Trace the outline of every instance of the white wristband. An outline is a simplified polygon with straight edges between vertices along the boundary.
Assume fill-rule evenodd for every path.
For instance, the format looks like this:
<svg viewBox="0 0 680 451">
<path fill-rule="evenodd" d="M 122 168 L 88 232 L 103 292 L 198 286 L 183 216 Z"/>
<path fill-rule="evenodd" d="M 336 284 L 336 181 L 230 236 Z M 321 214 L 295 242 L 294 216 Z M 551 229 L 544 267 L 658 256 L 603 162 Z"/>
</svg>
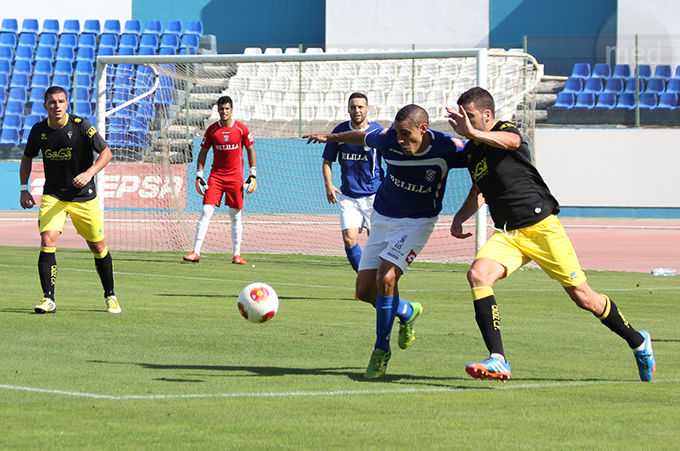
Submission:
<svg viewBox="0 0 680 451">
<path fill-rule="evenodd" d="M 203 170 L 197 170 L 196 172 L 196 176 L 202 178 L 203 178 Z"/>
<path fill-rule="evenodd" d="M 256 167 L 250 167 L 249 174 L 249 175 L 255 177 L 257 176 L 257 172 Z"/>
<path fill-rule="evenodd" d="M 26 184 L 21 184 L 20 187 L 20 191 L 28 191 L 29 189 L 28 190 L 28 185 Z"/>
</svg>

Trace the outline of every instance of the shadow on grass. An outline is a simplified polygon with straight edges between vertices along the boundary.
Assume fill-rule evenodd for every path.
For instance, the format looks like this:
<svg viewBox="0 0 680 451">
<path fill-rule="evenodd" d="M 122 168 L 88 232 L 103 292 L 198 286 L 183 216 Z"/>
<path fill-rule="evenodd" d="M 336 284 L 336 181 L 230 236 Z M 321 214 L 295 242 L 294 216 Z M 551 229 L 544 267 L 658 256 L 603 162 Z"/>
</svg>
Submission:
<svg viewBox="0 0 680 451">
<path fill-rule="evenodd" d="M 453 386 L 450 382 L 468 380 L 467 378 L 426 376 L 401 374 L 387 374 L 384 378 L 377 380 L 365 380 L 364 375 L 364 369 L 355 367 L 301 368 L 266 366 L 233 366 L 211 365 L 174 365 L 129 362 L 116 362 L 96 360 L 89 360 L 90 363 L 117 365 L 133 365 L 152 370 L 205 371 L 227 373 L 217 377 L 259 377 L 300 376 L 324 376 L 328 375 L 339 376 L 344 376 L 353 381 L 368 383 L 394 383 L 410 385 L 424 385 L 452 389 L 487 389 L 491 387 L 481 387 Z M 204 382 L 201 380 L 162 377 L 154 380 L 185 382 Z M 229 373 L 242 373 L 240 374 L 227 374 Z"/>
</svg>

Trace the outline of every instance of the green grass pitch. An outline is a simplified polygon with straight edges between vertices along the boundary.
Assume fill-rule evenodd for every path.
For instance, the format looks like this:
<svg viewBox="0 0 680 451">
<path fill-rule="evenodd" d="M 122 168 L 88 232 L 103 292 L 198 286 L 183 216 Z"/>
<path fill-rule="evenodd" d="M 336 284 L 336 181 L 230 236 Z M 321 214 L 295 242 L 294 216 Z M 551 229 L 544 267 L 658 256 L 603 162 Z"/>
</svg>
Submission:
<svg viewBox="0 0 680 451">
<path fill-rule="evenodd" d="M 344 258 L 246 255 L 247 266 L 231 265 L 229 255 L 205 255 L 199 264 L 183 263 L 179 253 L 113 252 L 117 293 L 122 309 L 121 315 L 108 314 L 90 251 L 58 249 L 57 314 L 35 315 L 32 308 L 40 299 L 36 248 L 0 247 L 0 450 L 474 450 L 678 450 L 680 432 L 680 277 L 655 277 L 647 273 L 587 272 L 592 287 L 611 296 L 634 328 L 650 330 L 659 367 L 652 383 L 641 383 L 629 347 L 589 313 L 576 308 L 556 282 L 539 270 L 522 270 L 494 288 L 500 308 L 505 346 L 514 376 L 508 383 L 472 380 L 464 371 L 465 364 L 487 357 L 474 317 L 464 266 L 415 262 L 400 281 L 401 297 L 422 302 L 425 311 L 416 324 L 416 341 L 407 351 L 397 348 L 395 326 L 392 357 L 384 380 L 368 382 L 362 378 L 374 344 L 374 308 L 353 299 L 355 274 Z M 280 310 L 271 322 L 257 326 L 239 317 L 236 298 L 242 287 L 257 280 L 271 284 L 280 296 Z"/>
</svg>

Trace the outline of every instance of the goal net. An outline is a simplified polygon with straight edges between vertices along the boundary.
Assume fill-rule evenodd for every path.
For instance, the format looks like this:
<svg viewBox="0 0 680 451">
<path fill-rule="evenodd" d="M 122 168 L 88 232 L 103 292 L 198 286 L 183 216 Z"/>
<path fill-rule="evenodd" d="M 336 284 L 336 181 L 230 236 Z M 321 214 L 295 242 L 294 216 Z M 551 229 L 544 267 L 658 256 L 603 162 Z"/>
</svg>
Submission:
<svg viewBox="0 0 680 451">
<path fill-rule="evenodd" d="M 528 142 L 533 143 L 535 93 L 540 71 L 535 59 L 524 52 L 472 50 L 390 52 L 151 56 L 99 56 L 96 96 L 98 130 L 104 130 L 114 157 L 98 181 L 99 196 L 104 206 L 108 245 L 114 250 L 191 251 L 202 202 L 194 187 L 197 156 L 205 129 L 218 118 L 215 102 L 223 94 L 233 98 L 233 117 L 249 126 L 255 140 L 258 174 L 257 192 L 244 196 L 242 253 L 325 255 L 345 255 L 340 232 L 338 205 L 327 204 L 322 176 L 322 145 L 309 145 L 300 136 L 313 132 L 330 132 L 338 123 L 348 120 L 347 101 L 352 92 L 366 93 L 371 107 L 368 119 L 388 127 L 399 109 L 410 102 L 423 106 L 429 114 L 431 128 L 453 134 L 445 116 L 445 106 L 455 106 L 459 95 L 475 85 L 488 88 L 496 100 L 496 118 L 515 122 Z M 450 171 L 443 210 L 434 233 L 418 260 L 448 262 L 470 262 L 475 254 L 476 239 L 456 240 L 448 233 L 453 216 L 466 197 L 471 183 L 466 169 Z M 201 254 L 233 252 L 228 208 L 222 206 L 213 215 Z M 465 226 L 484 240 L 490 227 L 485 215 L 481 221 L 470 220 Z M 338 163 L 333 164 L 334 183 L 340 187 Z M 207 178 L 211 164 L 212 150 L 205 165 Z M 366 238 L 365 232 L 359 236 L 362 247 Z"/>
</svg>

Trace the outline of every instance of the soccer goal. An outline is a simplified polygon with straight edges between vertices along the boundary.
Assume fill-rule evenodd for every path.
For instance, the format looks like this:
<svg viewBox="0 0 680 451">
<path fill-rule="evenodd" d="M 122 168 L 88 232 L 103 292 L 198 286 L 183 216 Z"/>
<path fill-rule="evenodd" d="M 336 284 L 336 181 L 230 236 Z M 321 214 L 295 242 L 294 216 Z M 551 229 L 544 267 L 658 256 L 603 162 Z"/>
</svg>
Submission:
<svg viewBox="0 0 680 451">
<path fill-rule="evenodd" d="M 99 56 L 97 66 L 97 128 L 104 133 L 115 157 L 99 177 L 98 194 L 104 205 L 108 244 L 114 250 L 191 251 L 202 199 L 195 191 L 195 160 L 205 128 L 218 119 L 215 102 L 223 94 L 233 98 L 234 118 L 246 124 L 254 136 L 257 155 L 258 187 L 254 194 L 246 195 L 242 253 L 344 255 L 337 205 L 327 204 L 322 177 L 322 145 L 307 145 L 302 134 L 331 131 L 339 122 L 348 120 L 347 101 L 352 92 L 366 93 L 371 107 L 369 120 L 388 127 L 401 107 L 412 102 L 427 109 L 431 128 L 453 133 L 445 117 L 445 106 L 455 106 L 459 95 L 473 86 L 484 86 L 495 96 L 497 119 L 514 121 L 529 143 L 533 144 L 535 92 L 541 74 L 535 58 L 522 52 L 478 49 L 381 52 L 149 56 Z M 466 197 L 470 184 L 467 169 L 450 172 L 442 214 L 429 243 L 418 260 L 469 263 L 490 229 L 485 211 L 467 225 L 478 239 L 456 240 L 449 233 L 452 217 Z M 230 222 L 226 207 L 217 208 L 203 247 L 203 254 L 231 252 Z M 333 174 L 339 187 L 339 167 L 335 164 Z M 360 237 L 361 245 L 366 240 L 365 232 Z"/>
</svg>

